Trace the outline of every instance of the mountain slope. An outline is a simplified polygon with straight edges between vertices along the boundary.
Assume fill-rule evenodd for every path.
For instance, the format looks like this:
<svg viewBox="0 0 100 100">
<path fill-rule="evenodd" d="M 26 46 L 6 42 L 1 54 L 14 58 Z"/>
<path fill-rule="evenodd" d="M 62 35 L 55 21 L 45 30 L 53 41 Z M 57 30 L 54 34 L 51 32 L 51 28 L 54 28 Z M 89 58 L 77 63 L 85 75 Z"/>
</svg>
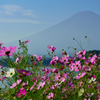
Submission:
<svg viewBox="0 0 100 100">
<path fill-rule="evenodd" d="M 61 49 L 66 49 L 68 53 L 72 53 L 72 49 L 69 49 L 68 51 L 67 47 L 71 46 L 73 47 L 77 47 L 79 48 L 78 44 L 74 41 L 73 42 L 73 38 L 75 38 L 79 41 L 81 41 L 83 48 L 84 49 L 88 50 L 88 44 L 87 40 L 85 40 L 84 36 L 87 36 L 89 38 L 90 46 L 90 50 L 92 50 L 96 49 L 96 50 L 100 49 L 99 47 L 100 39 L 99 40 L 100 32 L 100 15 L 95 14 L 94 12 L 88 11 L 83 11 L 81 12 L 80 12 L 67 19 L 62 22 L 51 27 L 43 31 L 28 37 L 22 39 L 22 40 L 26 40 L 29 39 L 30 43 L 28 43 L 29 53 L 34 54 L 32 53 L 41 54 L 47 54 L 46 49 L 47 51 L 47 47 L 48 45 L 52 45 L 56 47 L 57 47 L 57 51 L 56 49 L 57 54 L 60 53 Z M 18 41 L 17 40 L 17 44 L 16 41 L 12 43 L 10 43 L 8 44 L 14 45 L 18 45 Z"/>
</svg>

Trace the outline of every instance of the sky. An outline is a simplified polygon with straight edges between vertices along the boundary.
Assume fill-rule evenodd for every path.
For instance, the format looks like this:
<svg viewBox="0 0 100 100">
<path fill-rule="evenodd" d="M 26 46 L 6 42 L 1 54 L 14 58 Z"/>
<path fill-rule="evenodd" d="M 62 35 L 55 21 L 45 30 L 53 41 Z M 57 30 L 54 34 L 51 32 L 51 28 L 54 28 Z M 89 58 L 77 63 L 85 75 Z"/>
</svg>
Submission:
<svg viewBox="0 0 100 100">
<path fill-rule="evenodd" d="M 19 40 L 20 39 L 42 31 L 65 20 L 65 19 L 69 18 L 75 14 L 79 12 L 88 10 L 91 11 L 95 12 L 95 13 L 100 15 L 100 0 L 0 0 L 0 41 L 4 42 L 2 43 L 7 43 L 15 40 Z"/>
</svg>

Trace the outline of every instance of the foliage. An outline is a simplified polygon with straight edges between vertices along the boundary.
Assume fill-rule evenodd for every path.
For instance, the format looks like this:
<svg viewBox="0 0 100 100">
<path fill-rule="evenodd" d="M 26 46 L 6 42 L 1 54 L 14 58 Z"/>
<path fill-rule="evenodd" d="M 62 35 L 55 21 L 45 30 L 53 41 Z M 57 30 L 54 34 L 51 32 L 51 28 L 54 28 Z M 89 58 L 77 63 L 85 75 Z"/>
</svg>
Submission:
<svg viewBox="0 0 100 100">
<path fill-rule="evenodd" d="M 0 85 L 0 100 L 50 100 L 78 100 L 90 100 L 88 99 L 95 100 L 99 100 L 100 98 L 100 63 L 99 65 L 100 56 L 95 54 L 90 54 L 90 52 L 86 52 L 85 50 L 81 50 L 79 53 L 75 52 L 75 53 L 74 57 L 69 56 L 63 49 L 62 54 L 62 58 L 58 58 L 54 53 L 56 49 L 54 46 L 50 45 L 48 47 L 48 53 L 51 57 L 50 61 L 49 66 L 42 66 L 44 59 L 45 61 L 45 57 L 39 56 L 36 54 L 31 55 L 29 54 L 28 53 L 27 42 L 28 44 L 29 40 L 23 42 L 19 41 L 19 50 L 15 52 L 15 48 L 11 47 L 4 49 L 6 47 L 2 47 L 0 50 L 0 56 L 2 57 L 2 61 L 6 64 L 7 64 L 7 68 L 9 68 L 9 70 L 4 67 L 5 66 L 0 66 L 1 70 L 0 77 L 1 84 Z M 3 83 L 5 86 L 5 88 L 2 88 Z M 7 81 L 7 84 L 5 84 L 5 81 Z"/>
</svg>

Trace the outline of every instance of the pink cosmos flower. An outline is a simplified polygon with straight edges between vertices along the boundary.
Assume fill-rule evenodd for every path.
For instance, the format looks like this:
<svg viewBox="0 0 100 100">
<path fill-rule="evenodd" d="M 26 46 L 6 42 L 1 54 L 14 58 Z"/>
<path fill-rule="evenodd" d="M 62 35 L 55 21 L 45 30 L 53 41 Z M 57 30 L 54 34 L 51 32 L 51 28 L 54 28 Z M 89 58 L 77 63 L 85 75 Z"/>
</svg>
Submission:
<svg viewBox="0 0 100 100">
<path fill-rule="evenodd" d="M 85 56 L 86 52 L 87 51 L 83 50 L 78 53 L 77 52 L 78 55 L 76 56 L 80 59 L 85 60 Z"/>
<path fill-rule="evenodd" d="M 45 74 L 49 74 L 51 70 L 51 69 L 46 68 L 45 73 Z"/>
<path fill-rule="evenodd" d="M 41 86 L 43 88 L 45 84 L 45 82 L 40 82 L 37 88 L 38 89 L 40 89 Z"/>
<path fill-rule="evenodd" d="M 95 64 L 97 60 L 96 61 L 97 55 L 96 54 L 94 55 L 93 56 L 90 60 L 91 63 L 94 64 Z"/>
<path fill-rule="evenodd" d="M 24 82 L 23 81 L 22 86 L 28 85 L 28 81 L 26 83 Z"/>
<path fill-rule="evenodd" d="M 0 82 L 3 78 L 2 76 L 0 79 Z"/>
<path fill-rule="evenodd" d="M 58 83 L 56 83 L 53 85 L 52 86 L 50 89 L 55 89 L 58 85 Z"/>
<path fill-rule="evenodd" d="M 49 44 L 48 49 L 51 50 L 51 54 L 52 53 L 54 52 L 56 48 L 51 45 L 50 46 Z"/>
<path fill-rule="evenodd" d="M 35 61 L 34 60 L 33 65 L 36 66 L 37 62 Z"/>
<path fill-rule="evenodd" d="M 20 92 L 16 94 L 20 99 L 21 97 L 26 95 L 26 92 L 24 88 L 22 88 L 19 90 Z"/>
<path fill-rule="evenodd" d="M 58 71 L 58 69 L 56 67 L 55 69 L 51 69 L 51 70 L 53 73 L 57 73 Z"/>
<path fill-rule="evenodd" d="M 90 98 L 86 99 L 83 100 L 90 100 Z"/>
<path fill-rule="evenodd" d="M 1 46 L 3 44 L 1 40 L 0 43 Z"/>
<path fill-rule="evenodd" d="M 17 50 L 14 50 L 18 47 L 14 46 L 16 47 L 9 46 L 8 48 L 6 47 L 2 47 L 2 50 L 0 50 L 0 56 L 8 56 L 8 57 L 12 56 L 12 52 L 13 53 Z"/>
<path fill-rule="evenodd" d="M 32 55 L 34 59 L 35 58 L 38 56 L 35 54 Z"/>
<path fill-rule="evenodd" d="M 17 57 L 14 63 L 17 64 L 19 60 L 19 58 Z"/>
<path fill-rule="evenodd" d="M 81 70 L 81 65 L 80 61 L 74 61 L 76 62 L 69 65 L 71 67 L 69 68 L 72 72 L 73 70 L 77 71 Z"/>
<path fill-rule="evenodd" d="M 86 65 L 83 65 L 82 68 L 83 71 L 91 71 L 91 67 Z"/>
<path fill-rule="evenodd" d="M 60 53 L 63 55 L 61 56 L 65 56 L 69 57 L 69 56 L 66 52 L 65 50 L 64 52 Z"/>
<path fill-rule="evenodd" d="M 71 63 L 69 66 L 70 71 L 73 71 L 74 69 L 75 63 Z"/>
<path fill-rule="evenodd" d="M 16 87 L 17 83 L 13 83 L 12 86 L 10 86 L 11 89 L 15 87 Z"/>
<path fill-rule="evenodd" d="M 81 70 L 81 66 L 80 59 L 79 61 L 75 61 L 75 69 L 74 67 L 75 71 L 77 71 Z"/>
<path fill-rule="evenodd" d="M 42 60 L 42 56 L 37 56 L 36 59 L 38 62 Z"/>
<path fill-rule="evenodd" d="M 54 65 L 58 63 L 57 62 L 53 60 L 51 60 L 50 63 L 50 65 Z"/>
<path fill-rule="evenodd" d="M 55 96 L 54 95 L 53 93 L 48 93 L 50 94 L 46 96 L 48 97 L 46 98 L 51 99 Z"/>
<path fill-rule="evenodd" d="M 34 81 L 34 84 L 31 86 L 30 91 L 33 89 L 37 82 L 38 81 L 37 79 L 35 83 Z"/>
<path fill-rule="evenodd" d="M 60 78 L 59 80 L 61 85 L 62 82 L 66 82 L 65 81 L 68 76 L 67 72 L 66 74 L 65 72 Z"/>
<path fill-rule="evenodd" d="M 1 66 L 0 66 L 1 69 L 3 67 Z"/>
<path fill-rule="evenodd" d="M 58 57 L 56 56 L 54 56 L 50 62 L 50 65 L 54 65 L 57 64 L 58 60 Z"/>
<path fill-rule="evenodd" d="M 59 71 L 56 75 L 55 73 L 54 80 L 52 81 L 59 81 L 59 80 L 61 77 Z"/>
<path fill-rule="evenodd" d="M 78 79 L 79 79 L 83 77 L 86 73 L 84 71 L 83 73 L 79 73 L 78 75 L 73 78 Z"/>
<path fill-rule="evenodd" d="M 24 40 L 24 44 L 28 43 L 29 41 L 30 40 L 26 40 L 25 42 Z"/>
<path fill-rule="evenodd" d="M 12 84 L 12 86 L 10 86 L 11 89 L 17 86 L 21 81 L 21 79 L 17 80 L 17 82 Z"/>
<path fill-rule="evenodd" d="M 51 59 L 57 61 L 58 61 L 58 57 L 56 56 L 55 56 Z"/>
<path fill-rule="evenodd" d="M 18 81 L 17 79 L 17 84 L 19 84 L 22 80 L 20 78 Z"/>
<path fill-rule="evenodd" d="M 20 63 L 22 59 L 22 55 L 19 55 L 16 59 L 14 63 L 17 64 L 19 60 Z"/>
<path fill-rule="evenodd" d="M 63 56 L 63 57 L 59 59 L 59 61 L 60 63 L 65 65 L 66 66 L 68 62 L 68 57 L 67 56 Z"/>
<path fill-rule="evenodd" d="M 48 49 L 52 50 L 53 46 L 52 45 L 48 45 Z"/>
</svg>

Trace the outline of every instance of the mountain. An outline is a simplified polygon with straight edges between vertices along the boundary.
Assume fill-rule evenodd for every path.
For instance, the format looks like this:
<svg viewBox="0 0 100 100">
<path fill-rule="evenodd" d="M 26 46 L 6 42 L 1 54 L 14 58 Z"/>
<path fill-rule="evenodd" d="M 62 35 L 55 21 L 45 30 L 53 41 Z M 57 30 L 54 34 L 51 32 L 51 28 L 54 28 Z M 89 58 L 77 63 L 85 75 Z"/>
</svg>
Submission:
<svg viewBox="0 0 100 100">
<path fill-rule="evenodd" d="M 66 50 L 69 54 L 71 54 L 73 53 L 73 49 L 72 48 L 68 49 L 66 48 L 70 46 L 79 48 L 79 46 L 75 40 L 72 39 L 74 38 L 80 42 L 81 40 L 81 44 L 83 48 L 83 49 L 88 50 L 88 43 L 90 43 L 89 51 L 90 50 L 98 50 L 100 49 L 99 45 L 100 41 L 100 15 L 97 14 L 91 11 L 82 11 L 63 21 L 58 24 L 55 25 L 43 31 L 33 35 L 29 36 L 20 40 L 24 41 L 28 39 L 29 39 L 30 42 L 28 43 L 29 53 L 34 54 L 42 55 L 47 54 L 47 51 L 45 50 L 48 50 L 47 46 L 50 45 L 54 45 L 52 46 L 57 47 L 56 54 L 60 54 L 62 49 Z M 18 45 L 18 41 L 14 41 L 8 44 L 14 46 L 17 45 Z M 86 36 L 87 36 L 87 39 L 83 38 Z M 6 45 L 8 45 L 7 43 Z"/>
</svg>

